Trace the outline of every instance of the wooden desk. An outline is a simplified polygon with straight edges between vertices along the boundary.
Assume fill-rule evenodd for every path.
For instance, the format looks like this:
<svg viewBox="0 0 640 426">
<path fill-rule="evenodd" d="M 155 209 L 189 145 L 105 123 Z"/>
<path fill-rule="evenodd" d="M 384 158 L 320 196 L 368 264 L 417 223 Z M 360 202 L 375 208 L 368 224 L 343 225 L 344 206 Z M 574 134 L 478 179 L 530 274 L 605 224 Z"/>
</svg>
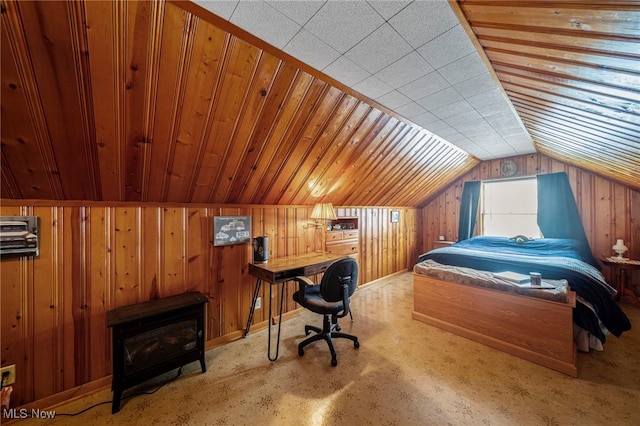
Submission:
<svg viewBox="0 0 640 426">
<path fill-rule="evenodd" d="M 325 253 L 308 253 L 305 254 L 274 259 L 261 263 L 249 263 L 248 268 L 249 274 L 256 277 L 256 285 L 254 291 L 248 319 L 245 330 L 244 337 L 248 335 L 250 329 L 255 308 L 256 301 L 260 290 L 261 283 L 265 281 L 270 284 L 269 288 L 268 345 L 268 357 L 271 362 L 275 361 L 278 357 L 280 334 L 282 319 L 282 310 L 285 291 L 281 292 L 278 327 L 275 353 L 272 357 L 271 349 L 272 289 L 273 285 L 281 284 L 292 279 L 297 276 L 310 276 L 322 273 L 327 269 L 329 265 L 338 260 L 349 256 Z"/>
<path fill-rule="evenodd" d="M 640 301 L 633 290 L 628 286 L 629 278 L 629 271 L 640 269 L 640 261 L 634 260 L 618 260 L 615 258 L 603 258 L 602 260 L 603 264 L 611 268 L 613 275 L 613 285 L 618 292 L 617 299 L 625 295 L 630 297 L 636 305 L 640 306 Z"/>
</svg>

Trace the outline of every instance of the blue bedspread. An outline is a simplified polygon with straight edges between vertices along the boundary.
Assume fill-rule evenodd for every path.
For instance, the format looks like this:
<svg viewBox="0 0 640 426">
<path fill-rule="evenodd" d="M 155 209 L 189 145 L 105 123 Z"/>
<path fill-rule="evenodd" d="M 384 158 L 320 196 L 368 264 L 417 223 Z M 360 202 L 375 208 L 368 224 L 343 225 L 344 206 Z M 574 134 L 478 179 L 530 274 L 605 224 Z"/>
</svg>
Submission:
<svg viewBox="0 0 640 426">
<path fill-rule="evenodd" d="M 417 262 L 430 259 L 442 264 L 465 267 L 494 272 L 511 271 L 527 274 L 531 272 L 540 272 L 545 279 L 567 279 L 572 290 L 589 304 L 578 303 L 574 312 L 574 322 L 604 342 L 606 338 L 600 326 L 599 321 L 613 334 L 618 337 L 632 327 L 629 320 L 614 299 L 616 291 L 605 282 L 598 269 L 598 265 L 588 247 L 582 247 L 578 241 L 563 239 L 540 239 L 518 243 L 507 238 L 481 236 L 465 240 L 448 247 L 433 250 L 420 256 Z"/>
</svg>

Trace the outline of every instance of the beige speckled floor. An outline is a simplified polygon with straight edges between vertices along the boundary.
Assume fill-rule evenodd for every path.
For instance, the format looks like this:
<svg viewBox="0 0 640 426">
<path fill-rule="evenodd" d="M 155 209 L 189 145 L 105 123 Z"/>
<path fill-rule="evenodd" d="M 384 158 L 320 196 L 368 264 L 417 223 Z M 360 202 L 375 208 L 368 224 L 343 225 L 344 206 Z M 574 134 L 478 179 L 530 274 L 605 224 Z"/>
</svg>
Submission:
<svg viewBox="0 0 640 426">
<path fill-rule="evenodd" d="M 353 297 L 354 324 L 342 319 L 343 330 L 359 336 L 361 346 L 356 351 L 350 341 L 337 340 L 338 367 L 330 367 L 330 356 L 324 341 L 309 346 L 303 357 L 298 357 L 296 345 L 303 337 L 305 323 L 320 325 L 320 317 L 308 312 L 283 323 L 279 360 L 272 364 L 266 357 L 266 329 L 253 333 L 246 338 L 209 351 L 207 355 L 208 372 L 201 374 L 198 363 L 190 364 L 181 376 L 152 395 L 135 396 L 124 401 L 120 412 L 112 416 L 110 404 L 101 405 L 75 417 L 61 417 L 61 413 L 75 412 L 101 401 L 110 401 L 112 393 L 108 389 L 55 409 L 59 415 L 52 421 L 29 420 L 20 424 L 95 425 L 332 425 L 516 425 L 633 425 L 640 419 L 640 335 L 636 327 L 618 339 L 610 335 L 603 352 L 578 355 L 579 378 L 572 378 L 410 319 L 413 303 L 411 273 L 405 273 L 377 286 L 360 290 Z M 640 308 L 623 299 L 622 305 L 635 327 L 640 319 Z"/>
</svg>

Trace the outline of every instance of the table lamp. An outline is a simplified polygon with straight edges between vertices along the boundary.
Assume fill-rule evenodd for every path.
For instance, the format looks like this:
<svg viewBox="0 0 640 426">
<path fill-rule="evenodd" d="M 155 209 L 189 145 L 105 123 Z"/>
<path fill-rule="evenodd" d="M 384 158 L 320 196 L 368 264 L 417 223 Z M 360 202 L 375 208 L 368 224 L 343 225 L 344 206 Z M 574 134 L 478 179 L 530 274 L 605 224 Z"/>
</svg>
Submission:
<svg viewBox="0 0 640 426">
<path fill-rule="evenodd" d="M 321 228 L 326 225 L 326 220 L 333 220 L 337 219 L 335 212 L 331 203 L 319 203 L 314 206 L 310 218 L 315 220 L 315 224 L 317 228 Z"/>
<path fill-rule="evenodd" d="M 615 253 L 617 253 L 617 257 L 621 259 L 623 258 L 623 254 L 629 249 L 624 245 L 624 243 L 623 239 L 617 239 L 616 243 L 612 248 Z"/>
<path fill-rule="evenodd" d="M 322 253 L 325 253 L 326 247 L 326 233 L 327 227 L 326 220 L 333 220 L 338 219 L 331 203 L 319 203 L 315 205 L 313 210 L 310 216 L 310 218 L 315 220 L 314 224 L 316 228 L 316 232 L 320 231 L 321 235 Z M 322 229 L 324 225 L 324 230 Z"/>
</svg>

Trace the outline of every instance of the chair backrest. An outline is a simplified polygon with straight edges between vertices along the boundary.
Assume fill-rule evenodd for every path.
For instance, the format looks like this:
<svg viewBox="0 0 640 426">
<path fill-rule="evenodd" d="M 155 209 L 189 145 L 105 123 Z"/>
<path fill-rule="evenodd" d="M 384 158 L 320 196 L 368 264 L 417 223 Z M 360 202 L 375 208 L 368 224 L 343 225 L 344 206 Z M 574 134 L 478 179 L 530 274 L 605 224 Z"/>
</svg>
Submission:
<svg viewBox="0 0 640 426">
<path fill-rule="evenodd" d="M 332 263 L 326 270 L 320 283 L 320 292 L 323 299 L 329 302 L 338 302 L 343 300 L 343 285 L 347 284 L 349 297 L 353 294 L 357 286 L 358 276 L 358 263 L 352 258 L 345 258 Z"/>
</svg>

